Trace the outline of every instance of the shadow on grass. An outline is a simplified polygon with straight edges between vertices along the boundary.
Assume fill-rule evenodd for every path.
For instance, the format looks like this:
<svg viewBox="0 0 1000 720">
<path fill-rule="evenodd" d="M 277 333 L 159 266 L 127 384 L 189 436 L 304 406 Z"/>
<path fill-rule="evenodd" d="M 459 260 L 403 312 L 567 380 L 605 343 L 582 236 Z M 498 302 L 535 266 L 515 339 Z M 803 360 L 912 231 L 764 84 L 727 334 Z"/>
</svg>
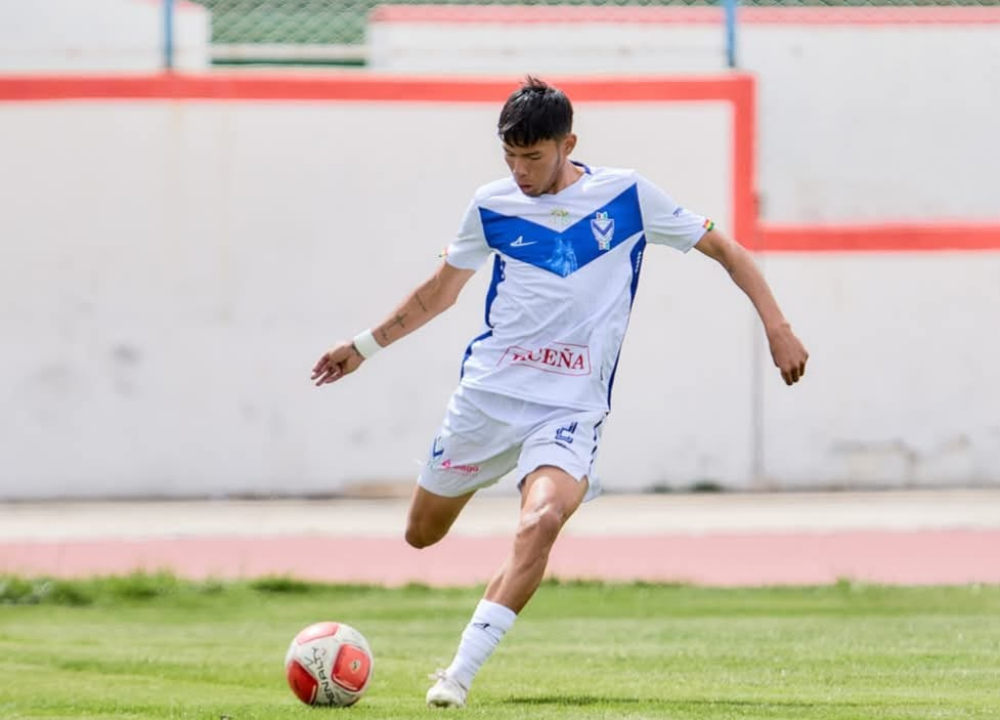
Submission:
<svg viewBox="0 0 1000 720">
<path fill-rule="evenodd" d="M 544 696 L 515 697 L 506 699 L 505 703 L 537 706 L 544 705 L 567 706 L 612 705 L 625 704 L 635 704 L 643 701 L 637 698 L 631 697 L 597 696 L 581 695 L 548 695 Z"/>
<path fill-rule="evenodd" d="M 873 707 L 871 703 L 851 701 L 792 701 L 761 699 L 757 700 L 721 699 L 717 700 L 705 699 L 681 699 L 669 700 L 629 697 L 574 695 L 546 695 L 544 696 L 526 696 L 507 698 L 503 703 L 519 705 L 540 706 L 550 705 L 557 706 L 629 705 L 643 703 L 654 703 L 663 707 L 688 708 L 710 707 L 716 709 L 736 708 L 781 709 L 786 710 L 795 709 L 803 711 L 834 708 L 850 708 Z M 908 705 L 924 705 L 924 703 L 904 703 Z"/>
</svg>

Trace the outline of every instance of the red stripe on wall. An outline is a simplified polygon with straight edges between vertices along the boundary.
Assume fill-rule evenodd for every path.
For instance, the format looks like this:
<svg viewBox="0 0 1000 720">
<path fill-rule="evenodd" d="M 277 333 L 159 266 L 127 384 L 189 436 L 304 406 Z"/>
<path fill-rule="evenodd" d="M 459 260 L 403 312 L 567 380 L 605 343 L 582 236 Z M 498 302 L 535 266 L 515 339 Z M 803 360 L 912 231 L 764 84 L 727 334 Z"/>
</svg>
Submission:
<svg viewBox="0 0 1000 720">
<path fill-rule="evenodd" d="M 585 23 L 673 25 L 677 24 L 720 25 L 724 20 L 724 10 L 719 7 L 687 7 L 681 6 L 647 7 L 515 6 L 381 5 L 369 15 L 371 22 L 421 24 L 576 24 Z M 815 25 L 971 25 L 1000 23 L 1000 7 L 955 6 L 947 7 L 747 7 L 737 9 L 740 24 Z"/>
<path fill-rule="evenodd" d="M 752 77 L 737 88 L 733 100 L 733 138 L 732 142 L 733 162 L 732 170 L 733 212 L 733 232 L 737 238 L 755 238 L 758 224 L 758 211 L 756 185 L 756 140 L 757 136 L 756 123 L 756 87 Z"/>
<path fill-rule="evenodd" d="M 609 23 L 614 24 L 719 24 L 724 18 L 723 9 L 708 7 L 614 7 L 556 6 L 516 6 L 382 5 L 375 8 L 369 15 L 370 22 L 395 22 L 411 24 L 545 24 Z"/>
<path fill-rule="evenodd" d="M 782 25 L 842 25 L 865 26 L 956 25 L 991 25 L 1000 24 L 1000 6 L 919 6 L 900 6 L 779 7 L 742 7 L 737 10 L 739 24 Z"/>
<path fill-rule="evenodd" d="M 205 13 L 206 9 L 203 5 L 189 0 L 175 0 L 174 7 L 175 11 L 180 12 L 191 12 L 195 11 Z M 159 8 L 163 8 L 164 0 L 132 0 L 135 2 L 139 2 Z"/>
<path fill-rule="evenodd" d="M 445 78 L 359 75 L 351 73 L 258 75 L 213 73 L 209 75 L 102 76 L 0 76 L 0 101 L 111 99 L 194 99 L 217 100 L 332 100 L 442 102 L 502 102 L 518 85 L 521 78 Z M 664 79 L 610 78 L 595 80 L 550 78 L 551 82 L 560 87 L 575 101 L 615 102 L 733 101 L 753 92 L 750 76 L 734 74 L 715 78 L 674 78 Z"/>
<path fill-rule="evenodd" d="M 764 252 L 917 252 L 940 251 L 1000 251 L 1000 220 L 992 223 L 937 223 L 931 222 L 832 226 L 828 225 L 785 225 L 762 222 L 758 225 L 755 249 Z"/>
<path fill-rule="evenodd" d="M 127 100 L 159 99 L 170 100 L 230 100 L 234 101 L 281 100 L 439 101 L 462 102 L 501 101 L 517 84 L 513 82 L 462 83 L 444 79 L 371 77 L 347 74 L 314 76 L 302 74 L 260 75 L 213 74 L 207 75 L 102 76 L 0 76 L 0 99 L 9 101 L 94 100 L 118 99 Z"/>
</svg>

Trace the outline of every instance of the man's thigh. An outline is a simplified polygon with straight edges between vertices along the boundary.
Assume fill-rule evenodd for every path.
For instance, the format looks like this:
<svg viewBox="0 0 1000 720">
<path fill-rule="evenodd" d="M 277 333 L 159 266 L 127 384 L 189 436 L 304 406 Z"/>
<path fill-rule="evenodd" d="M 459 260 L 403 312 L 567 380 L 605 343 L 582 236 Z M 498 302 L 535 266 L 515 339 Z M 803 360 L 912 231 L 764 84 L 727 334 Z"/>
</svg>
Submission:
<svg viewBox="0 0 1000 720">
<path fill-rule="evenodd" d="M 418 485 L 414 489 L 409 509 L 406 534 L 407 540 L 411 545 L 422 547 L 435 543 L 445 535 L 474 493 L 470 492 L 462 496 L 452 497 L 437 495 Z"/>
<path fill-rule="evenodd" d="M 418 485 L 432 495 L 447 497 L 461 497 L 493 484 L 515 467 L 522 439 L 516 426 L 488 415 L 478 403 L 483 401 L 480 396 L 460 388 L 451 398 L 441 426 L 431 446 L 430 452 L 418 479 Z"/>
<path fill-rule="evenodd" d="M 518 459 L 517 471 L 521 481 L 522 497 L 529 480 L 538 469 L 546 467 L 557 468 L 584 487 L 584 500 L 590 500 L 601 493 L 600 483 L 594 476 L 593 469 L 606 413 L 590 411 L 568 411 L 564 414 L 538 426 L 525 440 Z"/>
</svg>

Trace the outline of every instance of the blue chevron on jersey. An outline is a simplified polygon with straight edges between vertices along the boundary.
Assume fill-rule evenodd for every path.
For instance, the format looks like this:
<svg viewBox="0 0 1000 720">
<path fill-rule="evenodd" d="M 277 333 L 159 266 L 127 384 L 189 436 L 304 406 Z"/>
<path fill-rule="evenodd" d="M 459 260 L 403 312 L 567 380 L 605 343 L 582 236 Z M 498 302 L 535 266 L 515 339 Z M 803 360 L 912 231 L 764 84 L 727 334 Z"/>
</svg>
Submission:
<svg viewBox="0 0 1000 720">
<path fill-rule="evenodd" d="M 554 230 L 521 217 L 506 215 L 480 206 L 479 211 L 487 244 L 499 253 L 548 271 L 565 278 L 620 244 L 643 231 L 642 218 L 636 184 L 632 184 L 609 202 L 567 228 Z"/>
</svg>

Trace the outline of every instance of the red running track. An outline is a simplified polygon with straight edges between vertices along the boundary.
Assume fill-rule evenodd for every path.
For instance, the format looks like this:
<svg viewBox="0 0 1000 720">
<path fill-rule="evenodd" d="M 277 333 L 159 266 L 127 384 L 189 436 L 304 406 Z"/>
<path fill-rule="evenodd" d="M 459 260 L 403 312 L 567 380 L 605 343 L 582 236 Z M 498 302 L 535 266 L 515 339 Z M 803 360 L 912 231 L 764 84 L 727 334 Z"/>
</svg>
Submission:
<svg viewBox="0 0 1000 720">
<path fill-rule="evenodd" d="M 917 531 L 851 531 L 820 533 L 749 533 L 623 537 L 565 536 L 559 540 L 549 563 L 549 575 L 565 579 L 636 580 L 730 586 L 829 584 L 844 579 L 876 583 L 918 585 L 935 584 L 1000 583 L 1000 529 Z M 291 537 L 243 538 L 206 537 L 169 539 L 0 542 L 0 573 L 73 577 L 167 570 L 184 577 L 225 579 L 280 575 L 327 582 L 399 584 L 419 582 L 431 585 L 466 585 L 485 582 L 506 556 L 511 540 L 505 537 L 449 537 L 437 546 L 418 551 L 407 546 L 401 539 L 316 535 Z"/>
</svg>

